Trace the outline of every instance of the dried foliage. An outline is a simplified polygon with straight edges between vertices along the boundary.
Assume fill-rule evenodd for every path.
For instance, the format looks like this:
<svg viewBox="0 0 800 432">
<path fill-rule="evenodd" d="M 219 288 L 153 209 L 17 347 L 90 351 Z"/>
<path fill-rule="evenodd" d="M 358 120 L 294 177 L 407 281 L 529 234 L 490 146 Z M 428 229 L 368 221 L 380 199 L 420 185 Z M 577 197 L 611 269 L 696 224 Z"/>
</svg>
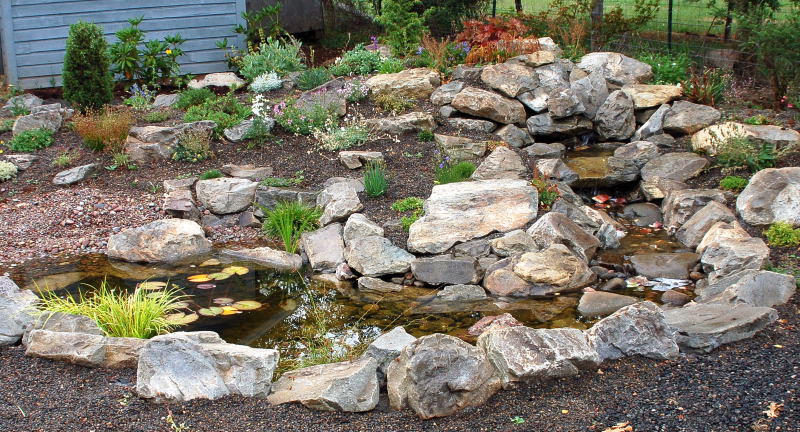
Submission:
<svg viewBox="0 0 800 432">
<path fill-rule="evenodd" d="M 98 151 L 107 150 L 113 153 L 121 151 L 124 146 L 127 136 L 131 126 L 134 122 L 134 116 L 129 110 L 122 108 L 115 108 L 107 107 L 101 111 L 89 111 L 84 114 L 76 114 L 73 118 L 74 129 L 83 139 L 86 146 L 93 150 Z"/>
</svg>

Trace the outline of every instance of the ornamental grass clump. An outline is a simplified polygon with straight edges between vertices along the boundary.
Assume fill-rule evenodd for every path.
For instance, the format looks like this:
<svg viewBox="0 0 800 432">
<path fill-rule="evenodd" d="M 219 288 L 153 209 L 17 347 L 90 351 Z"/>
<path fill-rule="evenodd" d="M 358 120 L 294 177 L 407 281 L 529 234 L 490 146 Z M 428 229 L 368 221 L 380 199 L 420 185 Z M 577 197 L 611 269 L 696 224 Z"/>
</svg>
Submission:
<svg viewBox="0 0 800 432">
<path fill-rule="evenodd" d="M 84 315 L 94 320 L 108 337 L 129 337 L 147 339 L 157 335 L 167 333 L 176 327 L 167 320 L 167 315 L 181 307 L 181 302 L 185 297 L 175 289 L 167 289 L 154 291 L 136 288 L 132 293 L 122 289 L 115 289 L 104 279 L 97 288 L 85 284 L 88 289 L 79 292 L 77 296 L 60 297 L 51 292 L 44 293 L 37 308 L 44 312 L 61 312 L 69 314 Z"/>
<path fill-rule="evenodd" d="M 441 163 L 435 168 L 435 184 L 444 184 L 464 181 L 470 178 L 476 169 L 476 167 L 472 162 L 464 161 L 451 166 L 447 161 Z"/>
<path fill-rule="evenodd" d="M 83 140 L 85 145 L 92 150 L 97 151 L 109 150 L 113 153 L 121 151 L 124 145 L 132 124 L 134 124 L 134 117 L 128 110 L 120 109 L 112 109 L 108 107 L 101 111 L 88 111 L 84 114 L 76 114 L 73 119 L 74 130 L 80 135 Z"/>
<path fill-rule="evenodd" d="M 276 206 L 275 209 L 271 210 L 259 205 L 266 216 L 261 229 L 270 236 L 278 238 L 283 242 L 285 252 L 296 253 L 300 236 L 305 232 L 315 230 L 319 225 L 319 219 L 323 213 L 319 208 L 306 206 L 296 201 L 279 202 Z"/>
<path fill-rule="evenodd" d="M 367 163 L 364 173 L 364 179 L 363 177 L 365 191 L 369 197 L 377 197 L 385 194 L 388 189 L 388 182 L 385 169 L 382 163 L 374 162 Z"/>
</svg>

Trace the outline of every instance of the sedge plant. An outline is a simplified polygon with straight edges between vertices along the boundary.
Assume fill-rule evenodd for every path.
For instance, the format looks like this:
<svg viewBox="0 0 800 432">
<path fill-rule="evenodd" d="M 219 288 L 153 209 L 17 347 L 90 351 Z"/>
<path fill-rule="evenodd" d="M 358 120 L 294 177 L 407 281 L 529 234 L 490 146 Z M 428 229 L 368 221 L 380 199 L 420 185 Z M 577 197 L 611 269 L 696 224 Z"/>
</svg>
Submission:
<svg viewBox="0 0 800 432">
<path fill-rule="evenodd" d="M 293 254 L 296 253 L 300 236 L 305 232 L 315 230 L 319 225 L 319 219 L 322 213 L 319 208 L 306 206 L 299 202 L 295 201 L 285 201 L 277 204 L 273 211 L 255 203 L 261 208 L 265 215 L 262 230 L 270 236 L 279 238 L 283 243 L 285 251 Z"/>
</svg>

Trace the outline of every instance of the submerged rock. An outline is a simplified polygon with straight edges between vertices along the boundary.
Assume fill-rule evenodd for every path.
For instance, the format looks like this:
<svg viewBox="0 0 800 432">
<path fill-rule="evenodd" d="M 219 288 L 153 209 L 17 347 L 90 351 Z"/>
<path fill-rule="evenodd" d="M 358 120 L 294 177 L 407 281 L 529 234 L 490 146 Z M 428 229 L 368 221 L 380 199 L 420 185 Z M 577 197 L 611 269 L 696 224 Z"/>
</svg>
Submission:
<svg viewBox="0 0 800 432">
<path fill-rule="evenodd" d="M 700 256 L 699 254 L 689 252 L 679 252 L 675 253 L 656 253 L 638 254 L 631 257 L 630 260 L 637 274 L 650 278 L 661 278 L 688 279 L 690 270 L 698 263 Z"/>
<path fill-rule="evenodd" d="M 596 291 L 584 293 L 581 297 L 578 306 L 578 312 L 584 317 L 599 317 L 609 315 L 624 307 L 638 302 L 640 300 L 634 297 L 606 292 Z"/>
</svg>

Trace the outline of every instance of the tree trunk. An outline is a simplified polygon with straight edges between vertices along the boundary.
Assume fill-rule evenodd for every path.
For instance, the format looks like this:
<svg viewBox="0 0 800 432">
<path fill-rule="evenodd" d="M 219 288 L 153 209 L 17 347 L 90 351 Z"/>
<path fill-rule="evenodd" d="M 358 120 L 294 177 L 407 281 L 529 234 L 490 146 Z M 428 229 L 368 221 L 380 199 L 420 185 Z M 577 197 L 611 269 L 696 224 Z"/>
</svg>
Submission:
<svg viewBox="0 0 800 432">
<path fill-rule="evenodd" d="M 591 13 L 591 38 L 590 47 L 591 51 L 599 51 L 602 47 L 602 37 L 601 32 L 602 28 L 604 0 L 593 0 L 593 3 Z"/>
<path fill-rule="evenodd" d="M 515 0 L 515 8 L 517 13 L 522 13 L 523 11 L 523 9 L 522 0 Z"/>
</svg>

